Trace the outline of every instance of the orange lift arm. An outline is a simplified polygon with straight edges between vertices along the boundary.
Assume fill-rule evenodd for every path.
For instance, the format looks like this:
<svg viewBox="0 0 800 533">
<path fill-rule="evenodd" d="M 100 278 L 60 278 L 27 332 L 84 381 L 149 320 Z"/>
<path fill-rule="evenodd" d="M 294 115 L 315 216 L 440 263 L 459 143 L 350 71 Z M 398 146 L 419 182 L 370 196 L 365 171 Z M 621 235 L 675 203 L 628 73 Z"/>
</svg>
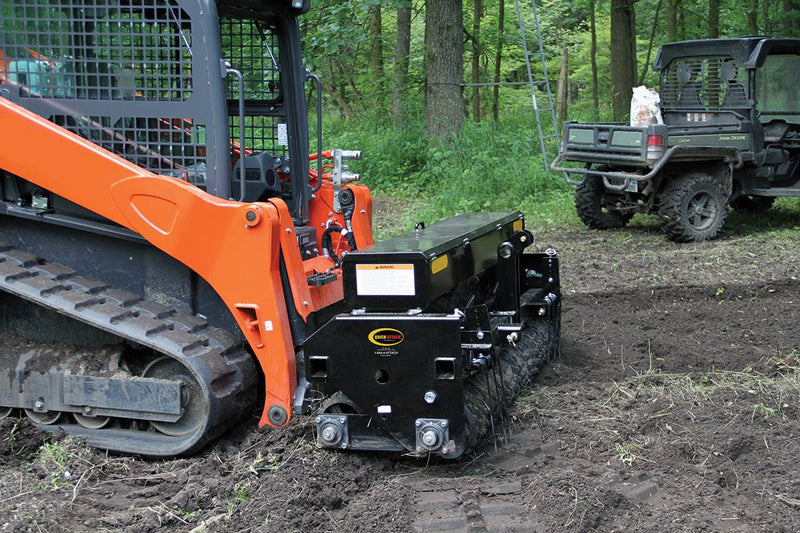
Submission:
<svg viewBox="0 0 800 533">
<path fill-rule="evenodd" d="M 293 396 L 297 385 L 295 356 L 279 269 L 281 227 L 279 209 L 271 203 L 243 203 L 217 198 L 192 185 L 174 178 L 159 176 L 123 159 L 5 99 L 0 97 L 0 167 L 138 233 L 153 245 L 193 270 L 214 288 L 233 315 L 255 354 L 265 375 L 266 397 L 260 425 L 284 425 L 291 416 Z M 48 148 L 45 156 L 41 151 L 42 146 Z"/>
</svg>

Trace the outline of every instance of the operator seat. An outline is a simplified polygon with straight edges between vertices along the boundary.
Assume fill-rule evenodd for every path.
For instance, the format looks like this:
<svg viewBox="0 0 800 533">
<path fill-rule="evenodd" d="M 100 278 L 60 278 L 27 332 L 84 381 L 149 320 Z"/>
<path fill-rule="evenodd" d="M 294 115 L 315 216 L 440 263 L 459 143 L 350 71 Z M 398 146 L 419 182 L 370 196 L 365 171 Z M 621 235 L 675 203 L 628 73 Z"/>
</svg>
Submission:
<svg viewBox="0 0 800 533">
<path fill-rule="evenodd" d="M 742 84 L 737 81 L 738 67 L 731 61 L 726 61 L 721 68 L 721 74 L 726 83 L 726 92 L 722 103 L 722 107 L 748 107 L 746 88 Z"/>
<path fill-rule="evenodd" d="M 680 84 L 680 94 L 677 103 L 677 107 L 683 107 L 694 108 L 703 106 L 700 96 L 700 87 L 696 80 L 699 69 L 697 66 L 686 63 L 681 63 L 678 67 L 678 80 Z"/>
</svg>

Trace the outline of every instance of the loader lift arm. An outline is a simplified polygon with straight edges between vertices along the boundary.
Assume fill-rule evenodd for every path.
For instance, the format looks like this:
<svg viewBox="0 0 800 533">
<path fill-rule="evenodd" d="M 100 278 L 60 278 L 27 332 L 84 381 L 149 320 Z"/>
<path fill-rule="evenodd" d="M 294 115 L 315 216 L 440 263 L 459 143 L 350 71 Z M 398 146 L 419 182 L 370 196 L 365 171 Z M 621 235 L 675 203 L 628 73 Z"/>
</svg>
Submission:
<svg viewBox="0 0 800 533">
<path fill-rule="evenodd" d="M 206 280 L 218 293 L 232 314 L 256 356 L 265 376 L 266 398 L 260 424 L 284 425 L 291 416 L 292 401 L 296 386 L 295 354 L 289 327 L 280 274 L 280 230 L 279 209 L 270 202 L 241 203 L 217 198 L 181 180 L 159 176 L 127 161 L 5 99 L 0 97 L 0 167 L 68 199 L 139 234 L 155 246 L 184 264 Z M 49 156 L 43 157 L 35 151 L 40 146 L 48 146 Z M 64 171 L 64 162 L 68 162 L 72 171 Z M 80 179 L 81 187 L 75 187 L 76 175 Z"/>
</svg>

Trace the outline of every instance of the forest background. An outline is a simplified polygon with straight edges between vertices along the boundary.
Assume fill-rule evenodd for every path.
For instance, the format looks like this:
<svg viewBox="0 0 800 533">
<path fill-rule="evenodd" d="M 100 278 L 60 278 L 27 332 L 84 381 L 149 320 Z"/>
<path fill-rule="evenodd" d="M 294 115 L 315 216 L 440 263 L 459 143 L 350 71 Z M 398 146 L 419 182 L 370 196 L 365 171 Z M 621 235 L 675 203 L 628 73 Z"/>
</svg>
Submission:
<svg viewBox="0 0 800 533">
<path fill-rule="evenodd" d="M 356 0 L 349 2 L 318 0 L 302 19 L 305 65 L 322 77 L 325 91 L 324 131 L 326 147 L 364 150 L 365 158 L 355 168 L 379 195 L 411 201 L 409 217 L 431 221 L 461 211 L 521 209 L 533 223 L 548 225 L 576 224 L 571 190 L 557 174 L 544 170 L 518 18 L 518 8 L 524 26 L 536 26 L 530 0 Z M 543 80 L 546 67 L 552 90 L 557 125 L 564 120 L 627 120 L 632 87 L 641 84 L 658 87 L 658 77 L 651 67 L 659 47 L 666 42 L 705 38 L 756 35 L 800 36 L 800 0 L 538 0 L 537 11 L 545 63 L 541 61 L 535 30 L 526 32 L 534 79 Z M 542 108 L 549 102 L 543 85 L 538 85 L 537 98 Z"/>
</svg>

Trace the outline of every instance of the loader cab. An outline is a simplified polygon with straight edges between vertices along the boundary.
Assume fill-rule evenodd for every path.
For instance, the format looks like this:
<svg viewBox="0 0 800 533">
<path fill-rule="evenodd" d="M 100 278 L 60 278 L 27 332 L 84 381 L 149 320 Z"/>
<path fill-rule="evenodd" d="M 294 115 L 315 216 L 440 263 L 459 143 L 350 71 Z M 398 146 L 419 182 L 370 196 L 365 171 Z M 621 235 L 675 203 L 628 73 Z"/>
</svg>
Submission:
<svg viewBox="0 0 800 533">
<path fill-rule="evenodd" d="M 308 220 L 308 138 L 304 91 L 306 73 L 301 61 L 297 17 L 308 9 L 310 0 L 237 1 L 217 0 L 93 0 L 88 2 L 21 0 L 0 6 L 0 95 L 151 171 L 192 183 L 218 197 L 257 202 L 276 196 L 285 200 L 296 222 Z M 18 204 L 35 204 L 60 212 L 92 218 L 71 203 L 30 186 L 27 182 L 7 176 L 3 180 L 3 199 Z"/>
</svg>

